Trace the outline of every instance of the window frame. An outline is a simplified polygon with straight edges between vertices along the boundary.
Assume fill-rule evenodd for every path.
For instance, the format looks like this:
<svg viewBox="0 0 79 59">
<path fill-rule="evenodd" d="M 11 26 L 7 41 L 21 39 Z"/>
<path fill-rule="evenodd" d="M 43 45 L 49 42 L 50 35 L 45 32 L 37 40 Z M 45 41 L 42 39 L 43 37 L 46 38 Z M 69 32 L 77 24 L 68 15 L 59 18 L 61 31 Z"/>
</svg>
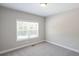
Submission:
<svg viewBox="0 0 79 59">
<path fill-rule="evenodd" d="M 17 37 L 16 41 L 22 41 L 27 40 L 34 39 L 39 37 L 39 22 L 33 22 L 29 21 L 17 20 L 16 23 L 16 29 L 17 27 L 16 31 Z M 30 38 L 28 34 L 28 38 L 24 38 L 18 39 L 18 30 L 17 26 L 18 28 L 17 22 L 19 22 L 20 21 L 28 23 L 33 23 L 37 24 L 37 29 L 35 30 L 37 30 L 36 34 L 37 32 L 37 37 L 31 37 L 30 35 Z M 28 25 L 28 27 L 29 27 L 29 26 Z"/>
</svg>

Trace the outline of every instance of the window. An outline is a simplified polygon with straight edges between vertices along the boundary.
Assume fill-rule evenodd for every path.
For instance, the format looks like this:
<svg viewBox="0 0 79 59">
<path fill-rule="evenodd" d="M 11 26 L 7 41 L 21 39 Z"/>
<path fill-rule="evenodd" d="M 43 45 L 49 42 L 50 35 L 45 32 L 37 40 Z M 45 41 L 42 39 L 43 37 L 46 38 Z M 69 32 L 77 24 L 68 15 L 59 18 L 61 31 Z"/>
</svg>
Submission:
<svg viewBox="0 0 79 59">
<path fill-rule="evenodd" d="M 39 36 L 39 32 L 37 31 L 39 31 L 38 26 L 39 24 L 36 22 L 29 22 L 21 21 L 17 21 L 17 40 L 23 40 L 33 38 L 35 38 Z"/>
</svg>

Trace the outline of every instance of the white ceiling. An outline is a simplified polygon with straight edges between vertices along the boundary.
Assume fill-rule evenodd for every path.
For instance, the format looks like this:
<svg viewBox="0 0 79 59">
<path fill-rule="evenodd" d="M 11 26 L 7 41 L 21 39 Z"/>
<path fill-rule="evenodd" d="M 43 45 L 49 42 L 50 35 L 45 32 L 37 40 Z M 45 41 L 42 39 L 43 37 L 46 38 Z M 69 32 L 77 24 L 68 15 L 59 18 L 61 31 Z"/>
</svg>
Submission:
<svg viewBox="0 0 79 59">
<path fill-rule="evenodd" d="M 48 3 L 47 7 L 42 7 L 41 8 L 40 3 L 4 3 L 0 4 L 2 6 L 3 6 L 14 9 L 26 12 L 38 15 L 43 16 L 44 16 L 55 15 L 53 14 L 64 12 L 72 9 L 79 8 L 79 3 Z"/>
</svg>

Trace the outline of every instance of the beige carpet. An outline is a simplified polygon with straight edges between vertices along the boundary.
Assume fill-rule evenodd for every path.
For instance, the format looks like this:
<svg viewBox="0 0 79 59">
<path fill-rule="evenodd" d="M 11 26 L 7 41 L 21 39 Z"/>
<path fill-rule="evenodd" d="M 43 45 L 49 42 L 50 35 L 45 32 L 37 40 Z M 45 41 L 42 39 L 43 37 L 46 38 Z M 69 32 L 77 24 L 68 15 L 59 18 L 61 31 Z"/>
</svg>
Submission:
<svg viewBox="0 0 79 59">
<path fill-rule="evenodd" d="M 19 49 L 15 51 L 4 54 L 2 55 L 5 56 L 79 56 L 79 53 L 74 52 L 64 48 L 51 44 L 46 42 L 41 42 L 43 43 L 40 43 L 34 46 L 31 46 Z"/>
</svg>

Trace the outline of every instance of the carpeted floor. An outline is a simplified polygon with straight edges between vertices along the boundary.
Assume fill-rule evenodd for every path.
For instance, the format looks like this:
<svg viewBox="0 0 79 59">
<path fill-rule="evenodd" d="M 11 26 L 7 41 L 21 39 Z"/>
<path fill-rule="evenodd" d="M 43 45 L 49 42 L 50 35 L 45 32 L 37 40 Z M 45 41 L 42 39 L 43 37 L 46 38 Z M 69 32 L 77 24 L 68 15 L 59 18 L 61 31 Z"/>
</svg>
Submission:
<svg viewBox="0 0 79 59">
<path fill-rule="evenodd" d="M 64 48 L 51 44 L 46 42 L 41 42 L 43 43 L 40 43 L 34 46 L 30 46 L 16 50 L 17 51 L 8 52 L 10 53 L 3 54 L 3 56 L 79 56 L 79 53 L 74 52 Z"/>
</svg>

